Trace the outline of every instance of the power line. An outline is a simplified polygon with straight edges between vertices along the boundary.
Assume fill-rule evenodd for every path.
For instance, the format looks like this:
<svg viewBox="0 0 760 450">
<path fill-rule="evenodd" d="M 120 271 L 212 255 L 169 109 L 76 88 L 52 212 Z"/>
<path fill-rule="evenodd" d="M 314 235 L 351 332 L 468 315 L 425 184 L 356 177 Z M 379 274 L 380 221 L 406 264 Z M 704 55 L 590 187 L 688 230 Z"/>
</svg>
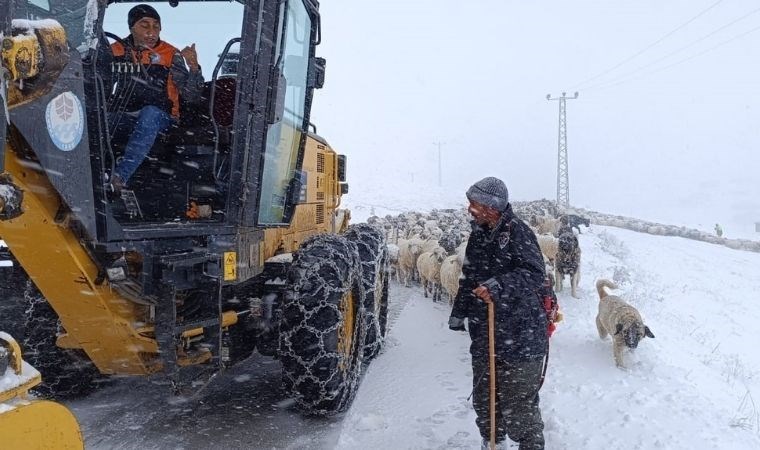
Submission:
<svg viewBox="0 0 760 450">
<path fill-rule="evenodd" d="M 629 78 L 607 84 L 597 85 L 596 89 L 605 89 L 627 83 L 628 82 L 658 73 L 696 58 L 715 50 L 734 41 L 760 30 L 760 26 L 758 26 L 713 46 L 698 53 L 673 63 L 637 77 Z"/>
<path fill-rule="evenodd" d="M 697 44 L 744 19 L 760 11 L 759 7 L 730 22 L 718 28 L 694 41 L 647 64 L 614 80 L 597 84 L 585 89 L 587 91 L 609 84 L 622 81 L 637 73 L 673 56 Z"/>
<path fill-rule="evenodd" d="M 627 63 L 660 43 L 669 37 L 685 27 L 712 9 L 724 0 L 719 0 L 694 16 L 684 23 L 674 29 L 636 53 L 613 66 L 587 79 L 580 83 L 576 84 L 573 88 L 578 88 L 604 75 L 605 75 Z"/>
</svg>

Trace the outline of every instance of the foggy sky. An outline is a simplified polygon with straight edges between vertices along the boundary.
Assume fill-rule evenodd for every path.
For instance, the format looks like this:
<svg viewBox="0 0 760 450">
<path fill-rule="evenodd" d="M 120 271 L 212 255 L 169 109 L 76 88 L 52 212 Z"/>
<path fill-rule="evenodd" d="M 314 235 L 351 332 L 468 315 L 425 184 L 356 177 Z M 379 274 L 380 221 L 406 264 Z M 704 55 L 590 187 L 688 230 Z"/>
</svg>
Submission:
<svg viewBox="0 0 760 450">
<path fill-rule="evenodd" d="M 437 183 L 437 148 L 433 142 L 442 142 L 444 184 L 463 189 L 486 174 L 503 177 L 516 199 L 556 198 L 558 104 L 546 101 L 545 95 L 579 91 L 580 99 L 568 101 L 568 138 L 571 204 L 609 212 L 644 216 L 677 209 L 705 215 L 707 222 L 760 219 L 760 184 L 757 180 L 760 113 L 759 64 L 760 29 L 703 55 L 656 73 L 650 73 L 699 53 L 760 26 L 760 4 L 750 0 L 724 0 L 696 20 L 617 69 L 586 84 L 577 85 L 627 59 L 714 4 L 716 0 L 663 1 L 659 0 L 615 1 L 459 1 L 448 0 L 382 1 L 332 0 L 321 2 L 323 41 L 317 52 L 328 59 L 326 87 L 317 94 L 312 116 L 319 129 L 338 151 L 348 154 L 353 177 L 377 177 L 378 165 L 396 167 L 385 174 L 420 183 Z M 756 12 L 698 43 L 689 45 L 751 11 Z M 659 59 L 659 63 L 633 74 L 630 82 L 604 87 Z M 361 180 L 354 178 L 353 187 L 360 190 Z"/>
</svg>

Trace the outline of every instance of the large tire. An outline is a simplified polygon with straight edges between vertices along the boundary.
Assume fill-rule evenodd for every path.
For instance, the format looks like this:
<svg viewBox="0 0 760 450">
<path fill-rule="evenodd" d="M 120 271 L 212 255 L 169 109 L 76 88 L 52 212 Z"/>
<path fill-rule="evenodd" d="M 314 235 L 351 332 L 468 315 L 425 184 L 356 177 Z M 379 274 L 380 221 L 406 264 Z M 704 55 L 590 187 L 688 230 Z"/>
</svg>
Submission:
<svg viewBox="0 0 760 450">
<path fill-rule="evenodd" d="M 374 358 L 383 347 L 387 330 L 389 269 L 387 245 L 382 230 L 369 224 L 357 224 L 349 227 L 345 234 L 348 239 L 356 243 L 358 250 L 362 268 L 362 281 L 365 291 L 364 305 L 366 312 L 367 337 L 365 341 L 364 351 L 365 361 Z"/>
<path fill-rule="evenodd" d="M 1 311 L 0 331 L 9 332 L 17 341 L 21 347 L 24 359 L 42 374 L 42 383 L 33 390 L 40 395 L 49 398 L 70 398 L 82 396 L 93 390 L 100 374 L 82 350 L 61 349 L 55 345 L 60 326 L 57 315 L 26 273 L 14 259 L 14 267 L 3 268 L 0 278 Z"/>
<path fill-rule="evenodd" d="M 310 414 L 326 416 L 345 411 L 352 401 L 359 383 L 362 366 L 366 333 L 363 303 L 364 293 L 360 278 L 360 268 L 356 245 L 341 236 L 335 235 L 320 235 L 306 241 L 300 250 L 295 253 L 293 262 L 288 273 L 289 289 L 284 297 L 280 327 L 279 355 L 283 368 L 283 379 L 301 409 Z"/>
</svg>

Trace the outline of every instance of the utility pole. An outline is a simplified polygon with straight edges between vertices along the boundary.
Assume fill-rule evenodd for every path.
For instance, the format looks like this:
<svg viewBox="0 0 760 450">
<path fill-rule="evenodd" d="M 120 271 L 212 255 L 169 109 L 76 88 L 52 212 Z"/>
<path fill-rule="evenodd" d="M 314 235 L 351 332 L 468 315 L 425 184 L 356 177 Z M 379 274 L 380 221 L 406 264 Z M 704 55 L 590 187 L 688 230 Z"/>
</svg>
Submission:
<svg viewBox="0 0 760 450">
<path fill-rule="evenodd" d="M 557 177 L 557 207 L 569 208 L 569 179 L 568 166 L 567 143 L 566 108 L 566 100 L 578 99 L 578 92 L 575 92 L 573 97 L 567 97 L 564 91 L 561 96 L 552 98 L 551 94 L 547 94 L 546 99 L 550 101 L 558 101 L 559 105 L 559 125 L 558 148 Z"/>
<path fill-rule="evenodd" d="M 438 149 L 438 187 L 442 186 L 442 162 L 441 164 L 442 158 L 441 147 L 443 143 L 441 142 L 435 142 L 432 144 L 437 145 Z"/>
</svg>

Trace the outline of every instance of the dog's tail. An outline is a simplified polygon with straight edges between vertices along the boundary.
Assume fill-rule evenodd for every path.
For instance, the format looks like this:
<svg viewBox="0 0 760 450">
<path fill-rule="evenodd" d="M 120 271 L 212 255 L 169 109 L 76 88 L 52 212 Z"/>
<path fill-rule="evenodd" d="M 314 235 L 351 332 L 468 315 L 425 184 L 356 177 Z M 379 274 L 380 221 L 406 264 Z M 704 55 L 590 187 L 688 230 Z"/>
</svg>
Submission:
<svg viewBox="0 0 760 450">
<path fill-rule="evenodd" d="M 600 299 L 600 300 L 608 295 L 604 288 L 607 287 L 611 289 L 618 289 L 617 285 L 611 281 L 606 279 L 600 279 L 596 281 L 596 286 Z"/>
</svg>

